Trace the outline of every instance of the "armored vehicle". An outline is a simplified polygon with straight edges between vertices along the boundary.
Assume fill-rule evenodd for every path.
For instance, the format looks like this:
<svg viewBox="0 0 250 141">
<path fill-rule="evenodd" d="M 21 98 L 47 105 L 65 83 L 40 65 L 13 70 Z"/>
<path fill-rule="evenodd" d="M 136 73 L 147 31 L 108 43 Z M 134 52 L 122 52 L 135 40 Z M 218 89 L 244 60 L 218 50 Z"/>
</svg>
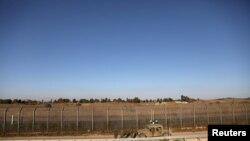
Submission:
<svg viewBox="0 0 250 141">
<path fill-rule="evenodd" d="M 158 124 L 157 120 L 153 122 L 149 122 L 151 123 L 145 126 L 147 127 L 143 129 L 139 129 L 137 132 L 137 136 L 140 137 L 150 137 L 165 136 L 169 136 L 171 135 L 171 131 L 169 127 L 168 130 L 164 129 L 163 125 L 159 124 Z"/>
<path fill-rule="evenodd" d="M 150 124 L 148 124 L 147 123 L 146 128 L 137 130 L 138 131 L 124 131 L 119 133 L 117 137 L 120 138 L 133 138 L 137 137 L 141 138 L 150 137 L 169 136 L 171 136 L 171 130 L 170 128 L 166 129 L 168 130 L 164 129 L 163 125 L 159 124 L 158 124 L 157 120 L 154 121 L 150 120 Z"/>
</svg>

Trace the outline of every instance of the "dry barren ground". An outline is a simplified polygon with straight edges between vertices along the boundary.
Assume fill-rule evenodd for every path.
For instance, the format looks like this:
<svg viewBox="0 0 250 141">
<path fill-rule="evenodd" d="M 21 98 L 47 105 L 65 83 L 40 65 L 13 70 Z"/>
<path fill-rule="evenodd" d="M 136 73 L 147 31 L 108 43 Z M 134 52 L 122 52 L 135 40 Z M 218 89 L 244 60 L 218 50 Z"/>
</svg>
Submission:
<svg viewBox="0 0 250 141">
<path fill-rule="evenodd" d="M 21 140 L 26 139 L 31 140 L 48 139 L 91 139 L 89 140 L 94 139 L 113 139 L 114 137 L 114 135 L 112 134 L 107 134 L 103 135 L 99 134 L 93 134 L 89 135 L 87 134 L 83 134 L 85 135 L 77 136 L 41 136 L 29 137 L 25 136 L 21 137 L 0 137 L 0 140 Z M 203 134 L 207 134 L 207 132 L 205 131 L 200 131 L 196 132 L 183 132 L 173 133 L 173 136 L 180 135 L 186 135 Z M 193 139 L 186 139 L 186 141 L 207 141 L 207 138 L 202 138 L 199 140 L 195 138 L 191 138 Z M 177 140 L 180 141 L 181 141 L 181 139 Z"/>
</svg>

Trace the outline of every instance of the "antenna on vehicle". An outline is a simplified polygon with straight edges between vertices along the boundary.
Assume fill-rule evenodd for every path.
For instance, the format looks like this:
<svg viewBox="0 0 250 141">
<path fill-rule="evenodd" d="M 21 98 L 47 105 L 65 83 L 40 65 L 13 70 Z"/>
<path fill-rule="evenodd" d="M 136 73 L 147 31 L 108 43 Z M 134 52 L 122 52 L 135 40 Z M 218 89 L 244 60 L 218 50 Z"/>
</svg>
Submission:
<svg viewBox="0 0 250 141">
<path fill-rule="evenodd" d="M 154 115 L 154 111 L 155 110 L 151 109 L 151 120 L 154 121 L 155 120 Z"/>
</svg>

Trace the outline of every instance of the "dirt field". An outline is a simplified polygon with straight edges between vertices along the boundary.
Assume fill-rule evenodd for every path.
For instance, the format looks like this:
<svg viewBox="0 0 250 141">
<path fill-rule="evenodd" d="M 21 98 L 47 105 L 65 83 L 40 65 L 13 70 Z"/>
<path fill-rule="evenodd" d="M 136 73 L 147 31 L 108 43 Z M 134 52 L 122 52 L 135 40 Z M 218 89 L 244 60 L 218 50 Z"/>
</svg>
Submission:
<svg viewBox="0 0 250 141">
<path fill-rule="evenodd" d="M 0 137 L 0 140 L 6 139 L 7 140 L 21 140 L 26 139 L 31 140 L 48 139 L 112 139 L 115 137 L 111 134 L 102 135 L 98 134 L 91 134 L 93 135 L 89 135 L 73 136 L 74 137 L 70 136 L 40 136 L 30 137 L 26 136 L 22 137 Z M 182 132 L 174 133 L 173 136 L 178 135 L 186 135 L 201 134 L 205 134 L 208 132 L 204 131 L 200 132 L 202 131 L 198 132 Z M 199 141 L 197 138 L 193 138 L 191 139 L 185 139 L 188 141 Z M 200 138 L 200 141 L 206 141 L 207 141 L 207 138 Z M 178 139 L 181 140 L 183 139 Z"/>
<path fill-rule="evenodd" d="M 83 104 L 76 106 L 76 104 L 52 104 L 52 108 L 46 108 L 43 104 L 37 105 L 9 104 L 0 104 L 0 127 L 3 127 L 0 131 L 1 135 L 24 135 L 31 134 L 35 135 L 52 134 L 57 134 L 64 133 L 69 135 L 71 134 L 76 135 L 80 133 L 86 133 L 90 132 L 94 134 L 97 130 L 99 133 L 112 132 L 115 130 L 128 129 L 139 129 L 144 128 L 146 124 L 148 124 L 150 119 L 157 119 L 159 123 L 166 127 L 171 127 L 174 132 L 193 131 L 205 131 L 208 124 L 249 124 L 250 108 L 250 99 L 222 99 L 218 100 L 202 100 L 192 103 L 177 103 L 173 102 L 163 103 L 143 103 L 139 104 L 123 103 L 105 103 Z"/>
<path fill-rule="evenodd" d="M 188 139 L 185 141 L 207 141 L 207 138 L 201 138 L 200 140 L 198 139 Z"/>
</svg>

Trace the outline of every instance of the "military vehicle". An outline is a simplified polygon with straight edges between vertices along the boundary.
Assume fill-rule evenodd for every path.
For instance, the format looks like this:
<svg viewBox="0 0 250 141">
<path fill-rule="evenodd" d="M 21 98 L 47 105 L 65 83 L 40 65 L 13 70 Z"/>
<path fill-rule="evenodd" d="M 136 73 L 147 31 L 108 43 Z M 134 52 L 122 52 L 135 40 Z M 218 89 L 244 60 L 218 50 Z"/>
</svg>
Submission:
<svg viewBox="0 0 250 141">
<path fill-rule="evenodd" d="M 137 137 L 151 137 L 166 136 L 171 136 L 171 131 L 169 127 L 168 130 L 164 129 L 163 125 L 159 124 L 158 124 L 157 120 L 156 120 L 152 122 L 151 120 L 150 124 L 146 125 L 146 128 L 142 129 L 139 129 L 137 132 Z"/>
<path fill-rule="evenodd" d="M 157 120 L 150 120 L 150 124 L 148 124 L 147 123 L 146 128 L 137 130 L 138 131 L 129 130 L 131 131 L 123 131 L 119 133 L 118 133 L 117 137 L 120 138 L 133 138 L 137 137 L 139 138 L 152 137 L 167 136 L 171 136 L 171 130 L 169 127 L 168 130 L 164 129 L 163 125 L 160 124 L 159 125 Z"/>
</svg>

